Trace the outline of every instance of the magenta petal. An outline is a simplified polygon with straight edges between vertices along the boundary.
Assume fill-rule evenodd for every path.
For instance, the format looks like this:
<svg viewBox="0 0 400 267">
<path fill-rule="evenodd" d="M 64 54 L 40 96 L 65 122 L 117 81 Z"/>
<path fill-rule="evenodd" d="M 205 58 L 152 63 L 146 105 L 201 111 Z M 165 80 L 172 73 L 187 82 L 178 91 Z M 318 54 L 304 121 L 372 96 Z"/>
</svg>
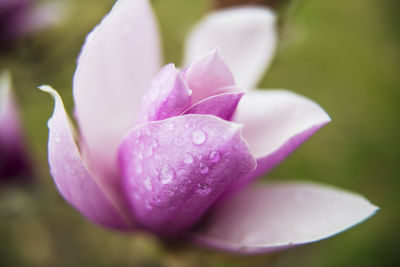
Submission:
<svg viewBox="0 0 400 267">
<path fill-rule="evenodd" d="M 236 93 L 226 93 L 209 97 L 197 103 L 184 112 L 184 114 L 206 114 L 213 115 L 225 120 L 230 120 L 241 98 L 244 94 L 244 91 Z"/>
<path fill-rule="evenodd" d="M 242 178 L 239 182 L 247 182 L 258 177 L 278 164 L 319 129 L 330 121 L 330 118 L 324 110 L 316 103 L 304 97 L 288 91 L 282 90 L 254 90 L 247 93 L 241 100 L 238 106 L 235 114 L 232 120 L 236 122 L 244 124 L 243 135 L 249 145 L 254 156 L 256 157 L 258 165 L 256 170 L 250 174 Z"/>
<path fill-rule="evenodd" d="M 240 134 L 241 127 L 237 124 L 222 120 L 214 116 L 204 115 L 187 115 L 171 118 L 167 120 L 147 123 L 137 127 L 125 138 L 120 147 L 119 156 L 125 190 L 130 201 L 136 217 L 145 228 L 165 236 L 181 234 L 199 220 L 207 210 L 232 182 L 255 168 L 255 161 L 251 154 L 247 145 Z"/>
<path fill-rule="evenodd" d="M 189 68 L 184 71 L 184 77 L 186 80 L 190 89 L 192 90 L 192 104 L 196 103 L 210 96 L 218 94 L 231 92 L 230 90 L 235 84 L 234 79 L 227 65 L 223 62 L 218 53 L 218 50 L 216 50 L 199 60 L 193 63 Z"/>
<path fill-rule="evenodd" d="M 128 215 L 124 214 L 114 201 L 112 197 L 102 187 L 95 178 L 88 170 L 83 161 L 74 140 L 72 128 L 61 99 L 57 92 L 48 86 L 42 86 L 40 89 L 51 94 L 55 100 L 55 105 L 54 112 L 48 123 L 49 130 L 48 151 L 48 156 L 51 173 L 59 191 L 66 200 L 77 209 L 91 221 L 107 227 L 118 229 L 128 229 L 133 227 L 129 222 Z"/>
<path fill-rule="evenodd" d="M 161 65 L 161 61 L 157 26 L 148 0 L 118 0 L 111 11 L 102 21 L 88 36 L 78 61 L 73 83 L 73 92 L 76 108 L 76 114 L 82 135 L 86 142 L 90 164 L 101 167 L 101 172 L 110 172 L 112 177 L 116 172 L 117 166 L 117 151 L 121 138 L 135 123 L 138 109 L 141 103 L 141 99 Z"/>
<path fill-rule="evenodd" d="M 158 75 L 154 78 L 150 89 L 143 98 L 141 111 L 139 113 L 139 122 L 150 121 L 156 121 L 179 115 L 191 105 L 191 93 L 185 81 L 183 80 L 181 72 L 177 70 L 173 64 L 169 64 L 162 68 Z"/>
<path fill-rule="evenodd" d="M 361 222 L 374 214 L 379 209 L 360 195 L 325 186 L 302 183 L 288 183 L 286 184 L 267 184 L 250 187 L 227 199 L 215 208 L 202 226 L 192 236 L 196 242 L 208 246 L 236 253 L 266 253 L 324 239 L 341 232 Z"/>
</svg>

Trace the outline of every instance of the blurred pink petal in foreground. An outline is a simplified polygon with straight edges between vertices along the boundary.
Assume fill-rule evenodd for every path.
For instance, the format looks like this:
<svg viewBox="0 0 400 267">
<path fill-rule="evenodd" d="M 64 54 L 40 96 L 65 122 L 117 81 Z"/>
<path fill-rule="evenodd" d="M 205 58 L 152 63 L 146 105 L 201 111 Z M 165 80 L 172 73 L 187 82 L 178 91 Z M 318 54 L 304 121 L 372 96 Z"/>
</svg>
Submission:
<svg viewBox="0 0 400 267">
<path fill-rule="evenodd" d="M 319 240 L 341 232 L 373 215 L 377 208 L 360 195 L 320 185 L 291 183 L 283 184 L 267 184 L 248 187 L 249 183 L 278 164 L 320 128 L 329 122 L 330 118 L 321 107 L 310 99 L 285 90 L 253 90 L 272 59 L 276 45 L 275 15 L 271 10 L 260 7 L 235 8 L 212 13 L 198 24 L 188 38 L 185 57 L 186 66 L 183 71 L 171 64 L 161 67 L 160 43 L 157 25 L 148 0 L 118 0 L 110 12 L 88 37 L 79 58 L 75 74 L 73 91 L 80 136 L 76 136 L 59 96 L 49 85 L 40 88 L 52 94 L 56 101 L 54 113 L 49 122 L 48 154 L 51 173 L 60 192 L 67 201 L 93 222 L 109 228 L 124 230 L 137 229 L 150 231 L 166 238 L 186 238 L 205 245 L 237 253 L 263 253 Z"/>
<path fill-rule="evenodd" d="M 59 1 L 52 1 L 41 3 L 36 0 L 0 0 L 0 44 L 1 46 L 10 44 L 13 41 L 19 38 L 33 33 L 37 31 L 59 22 L 62 18 L 65 12 L 65 5 Z"/>
<path fill-rule="evenodd" d="M 9 72 L 3 72 L 0 76 L 0 182 L 12 182 L 12 183 L 30 180 L 32 178 L 31 167 L 26 154 L 22 134 L 18 109 L 14 97 L 12 90 L 11 78 Z"/>
</svg>

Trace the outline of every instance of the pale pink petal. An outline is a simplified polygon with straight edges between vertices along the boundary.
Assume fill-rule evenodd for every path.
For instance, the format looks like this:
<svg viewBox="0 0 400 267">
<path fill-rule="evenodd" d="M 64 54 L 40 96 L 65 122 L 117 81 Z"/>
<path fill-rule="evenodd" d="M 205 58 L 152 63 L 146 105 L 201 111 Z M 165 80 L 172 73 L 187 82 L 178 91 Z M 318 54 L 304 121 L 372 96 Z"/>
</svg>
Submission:
<svg viewBox="0 0 400 267">
<path fill-rule="evenodd" d="M 161 70 L 153 80 L 150 88 L 144 96 L 138 118 L 139 122 L 163 120 L 170 117 L 179 115 L 191 105 L 191 92 L 183 78 L 181 72 L 177 70 L 173 64 L 169 64 L 164 67 Z"/>
<path fill-rule="evenodd" d="M 136 119 L 136 113 L 145 92 L 149 87 L 152 79 L 160 68 L 160 53 L 158 33 L 155 20 L 148 0 L 118 0 L 112 10 L 93 31 L 88 37 L 79 58 L 74 80 L 74 88 L 73 92 L 76 108 L 76 114 L 82 134 L 87 146 L 89 158 L 94 169 L 101 168 L 102 173 L 110 172 L 115 175 L 116 169 L 116 159 L 117 147 L 122 137 L 133 125 Z"/>
<path fill-rule="evenodd" d="M 277 40 L 275 25 L 276 23 L 276 16 L 272 11 L 266 8 L 258 7 L 239 7 L 214 12 L 203 19 L 193 30 L 187 38 L 185 54 L 185 65 L 199 59 L 203 55 L 216 47 L 220 47 L 221 56 L 230 68 L 234 76 L 237 85 L 243 89 L 252 89 L 258 82 L 269 65 L 274 54 Z"/>
<path fill-rule="evenodd" d="M 319 129 L 330 121 L 330 118 L 324 110 L 317 104 L 309 99 L 291 92 L 283 90 L 252 90 L 243 96 L 232 119 L 233 121 L 244 124 L 243 135 L 249 144 L 250 148 L 258 163 L 257 169 L 252 173 L 242 178 L 240 182 L 248 181 L 257 177 L 277 165 L 300 145 Z"/>
<path fill-rule="evenodd" d="M 231 89 L 235 84 L 231 71 L 228 67 L 219 56 L 218 50 L 215 50 L 192 64 L 184 72 L 184 77 L 187 82 L 189 87 L 192 91 L 192 104 L 196 103 L 210 96 L 223 93 L 230 92 L 229 89 Z"/>
<path fill-rule="evenodd" d="M 184 114 L 206 114 L 213 115 L 225 120 L 230 120 L 235 111 L 238 104 L 241 98 L 245 93 L 242 91 L 237 93 L 227 93 L 211 96 L 197 103 L 184 112 Z"/>
<path fill-rule="evenodd" d="M 237 179 L 255 168 L 255 160 L 252 156 L 245 141 L 240 134 L 240 125 L 223 120 L 214 116 L 204 115 L 185 115 L 161 121 L 145 123 L 133 130 L 124 140 L 120 147 L 119 153 L 125 191 L 130 201 L 136 217 L 143 227 L 164 236 L 181 235 L 191 226 L 196 223 L 221 194 Z"/>
<path fill-rule="evenodd" d="M 74 140 L 72 128 L 61 99 L 55 90 L 47 86 L 42 86 L 40 89 L 49 93 L 55 98 L 55 105 L 54 112 L 48 123 L 49 130 L 48 151 L 48 156 L 51 173 L 58 189 L 62 196 L 73 206 L 91 221 L 107 227 L 118 229 L 128 229 L 133 227 L 128 214 L 124 214 L 122 210 L 114 200 L 107 192 L 90 172 L 83 161 Z"/>
<path fill-rule="evenodd" d="M 38 31 L 46 28 L 52 26 L 59 24 L 66 16 L 69 10 L 69 6 L 68 6 L 67 2 L 63 1 L 64 2 L 58 1 L 38 3 L 40 2 L 36 1 L 32 2 L 36 2 L 31 11 L 25 18 L 25 22 L 23 30 L 26 34 L 27 33 Z"/>
<path fill-rule="evenodd" d="M 324 239 L 341 232 L 361 222 L 374 214 L 379 209 L 362 196 L 330 187 L 312 184 L 300 183 L 283 183 L 281 184 L 267 184 L 250 187 L 225 200 L 214 209 L 204 223 L 193 235 L 194 240 L 204 245 L 236 253 L 264 253 Z"/>
</svg>

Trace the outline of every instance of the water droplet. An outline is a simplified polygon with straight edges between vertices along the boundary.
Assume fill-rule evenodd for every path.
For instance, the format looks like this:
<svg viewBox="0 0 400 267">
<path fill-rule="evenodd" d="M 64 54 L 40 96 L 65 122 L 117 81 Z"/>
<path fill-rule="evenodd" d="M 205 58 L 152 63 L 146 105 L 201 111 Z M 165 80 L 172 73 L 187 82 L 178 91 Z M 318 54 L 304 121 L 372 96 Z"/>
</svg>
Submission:
<svg viewBox="0 0 400 267">
<path fill-rule="evenodd" d="M 200 129 L 197 129 L 192 132 L 192 142 L 197 145 L 199 145 L 203 144 L 206 140 L 207 136 L 205 132 L 204 131 Z"/>
<path fill-rule="evenodd" d="M 220 153 L 219 151 L 212 151 L 209 156 L 210 161 L 214 163 L 218 163 L 219 162 L 221 158 Z"/>
<path fill-rule="evenodd" d="M 154 148 L 158 147 L 158 140 L 156 139 L 154 139 L 152 143 L 152 147 Z"/>
<path fill-rule="evenodd" d="M 194 163 L 193 162 L 193 158 L 191 154 L 190 153 L 186 153 L 184 156 L 184 162 L 188 164 Z"/>
<path fill-rule="evenodd" d="M 209 169 L 209 167 L 203 163 L 201 161 L 200 166 L 200 172 L 201 174 L 205 174 L 208 173 Z"/>
<path fill-rule="evenodd" d="M 161 173 L 160 179 L 162 180 L 160 180 L 162 184 L 166 184 L 170 183 L 175 176 L 175 170 L 171 167 L 168 165 L 166 164 L 162 167 L 160 175 Z"/>
<path fill-rule="evenodd" d="M 167 123 L 167 126 L 169 130 L 173 130 L 175 125 L 173 125 L 175 124 L 171 121 Z"/>
<path fill-rule="evenodd" d="M 153 148 L 154 147 L 150 146 L 146 149 L 146 155 L 149 156 L 149 157 L 153 155 Z"/>
<path fill-rule="evenodd" d="M 147 190 L 151 191 L 152 190 L 152 186 L 151 181 L 149 177 L 146 177 L 144 180 L 144 184 Z"/>
<path fill-rule="evenodd" d="M 200 182 L 197 187 L 198 187 L 198 191 L 197 189 L 196 192 L 202 195 L 210 194 L 211 190 L 208 184 L 204 183 L 205 182 Z"/>
</svg>

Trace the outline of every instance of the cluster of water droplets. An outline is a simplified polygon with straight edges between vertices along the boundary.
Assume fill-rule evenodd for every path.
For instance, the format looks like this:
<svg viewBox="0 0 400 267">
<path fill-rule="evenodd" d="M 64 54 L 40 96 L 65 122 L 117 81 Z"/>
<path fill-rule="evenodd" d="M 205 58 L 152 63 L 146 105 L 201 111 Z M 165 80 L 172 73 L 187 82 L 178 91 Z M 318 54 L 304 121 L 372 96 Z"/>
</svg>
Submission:
<svg viewBox="0 0 400 267">
<path fill-rule="evenodd" d="M 161 184 L 168 184 L 172 182 L 173 178 L 174 178 L 176 173 L 175 174 L 175 169 L 170 166 L 167 164 L 166 164 L 161 168 L 160 175 L 160 180 Z"/>
<path fill-rule="evenodd" d="M 167 163 L 153 167 L 149 171 L 147 175 L 143 175 L 143 171 L 142 160 L 153 157 L 154 162 L 159 162 L 156 157 L 157 155 L 156 150 L 159 146 L 159 141 L 155 138 L 147 138 L 152 134 L 148 128 L 137 134 L 138 139 L 137 144 L 138 151 L 134 152 L 137 158 L 136 173 L 140 175 L 143 186 L 148 192 L 153 191 L 154 194 L 148 200 L 145 195 L 134 193 L 135 200 L 143 197 L 142 202 L 147 210 L 151 210 L 156 207 L 163 207 L 174 208 L 173 202 L 168 201 L 168 197 L 172 197 L 178 194 L 187 194 L 191 192 L 205 198 L 213 191 L 214 185 L 220 177 L 213 176 L 211 171 L 222 159 L 222 153 L 218 150 L 212 150 L 207 153 L 205 149 L 199 149 L 200 153 L 188 152 L 184 152 L 181 157 L 183 165 L 181 169 Z M 177 147 L 185 145 L 185 142 L 192 142 L 192 144 L 199 148 L 207 143 L 208 136 L 205 130 L 197 128 L 189 132 L 187 137 L 179 136 L 174 138 L 173 144 Z M 173 121 L 166 121 L 163 128 L 168 131 L 174 131 L 176 127 Z M 189 121 L 184 124 L 184 128 L 188 129 L 192 127 L 192 122 Z M 199 177 L 200 174 L 200 179 L 193 180 L 190 176 Z M 166 200 L 161 192 L 166 192 L 167 199 Z M 154 187 L 158 182 L 162 187 Z M 157 192 L 159 190 L 163 191 Z"/>
</svg>

